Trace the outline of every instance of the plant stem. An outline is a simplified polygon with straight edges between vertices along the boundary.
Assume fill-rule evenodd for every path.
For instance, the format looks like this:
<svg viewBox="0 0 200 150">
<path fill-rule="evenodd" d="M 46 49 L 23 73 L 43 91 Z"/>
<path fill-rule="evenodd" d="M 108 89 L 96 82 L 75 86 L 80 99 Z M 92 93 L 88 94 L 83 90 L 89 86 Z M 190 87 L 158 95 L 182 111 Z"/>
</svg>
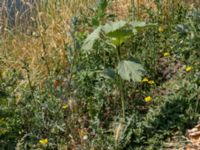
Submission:
<svg viewBox="0 0 200 150">
<path fill-rule="evenodd" d="M 121 78 L 119 76 L 119 86 L 118 84 L 120 92 L 120 96 L 122 108 L 122 112 L 123 120 L 125 120 L 125 100 L 124 95 L 123 82 Z M 117 48 L 117 57 L 119 63 L 121 60 L 120 47 L 119 45 Z"/>
<path fill-rule="evenodd" d="M 120 79 L 120 95 L 122 107 L 122 115 L 125 120 L 125 101 L 124 97 L 123 84 L 121 77 Z"/>
</svg>

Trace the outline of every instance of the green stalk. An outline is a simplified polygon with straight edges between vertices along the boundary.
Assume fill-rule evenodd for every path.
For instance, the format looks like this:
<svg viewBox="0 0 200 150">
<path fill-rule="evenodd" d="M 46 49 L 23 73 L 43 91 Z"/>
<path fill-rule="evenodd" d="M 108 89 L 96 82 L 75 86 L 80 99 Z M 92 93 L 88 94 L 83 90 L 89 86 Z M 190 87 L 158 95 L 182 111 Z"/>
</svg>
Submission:
<svg viewBox="0 0 200 150">
<path fill-rule="evenodd" d="M 123 82 L 121 78 L 119 78 L 119 84 L 118 84 L 120 92 L 120 96 L 122 108 L 122 112 L 123 120 L 125 120 L 125 102 L 124 93 L 123 86 Z M 120 47 L 119 45 L 117 48 L 117 54 L 118 62 L 122 61 L 121 60 Z"/>
<path fill-rule="evenodd" d="M 125 120 L 125 101 L 124 96 L 123 83 L 121 78 L 119 79 L 120 81 L 120 85 L 119 83 L 120 90 L 120 94 L 122 109 L 122 115 Z"/>
</svg>

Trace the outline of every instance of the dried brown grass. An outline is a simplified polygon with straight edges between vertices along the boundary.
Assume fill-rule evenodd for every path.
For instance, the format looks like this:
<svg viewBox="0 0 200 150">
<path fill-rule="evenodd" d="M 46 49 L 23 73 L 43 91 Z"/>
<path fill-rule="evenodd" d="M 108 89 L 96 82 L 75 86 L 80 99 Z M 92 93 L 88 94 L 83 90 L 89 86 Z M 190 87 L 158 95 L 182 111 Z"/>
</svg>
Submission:
<svg viewBox="0 0 200 150">
<path fill-rule="evenodd" d="M 23 68 L 25 61 L 28 65 L 30 77 L 34 85 L 35 84 L 40 83 L 46 79 L 50 73 L 56 70 L 61 71 L 67 67 L 68 63 L 65 56 L 67 55 L 65 49 L 67 44 L 69 44 L 70 38 L 67 33 L 69 32 L 69 24 L 71 17 L 79 13 L 80 10 L 85 10 L 87 7 L 93 0 L 88 0 L 83 2 L 79 0 L 68 2 L 64 5 L 60 6 L 58 11 L 52 3 L 45 7 L 38 6 L 37 9 L 38 12 L 34 19 L 32 18 L 37 25 L 33 32 L 28 29 L 24 32 L 19 32 L 20 24 L 17 26 L 12 28 L 12 31 L 7 29 L 6 24 L 4 24 L 4 32 L 1 36 L 0 41 L 0 61 L 5 65 L 0 65 L 0 70 L 6 74 L 6 72 L 12 69 L 15 69 L 19 71 L 26 77 L 26 72 Z"/>
<path fill-rule="evenodd" d="M 0 61 L 5 65 L 0 65 L 0 70 L 7 71 L 5 70 L 15 69 L 19 70 L 23 73 L 24 72 L 23 65 L 24 60 L 29 64 L 29 69 L 31 80 L 37 83 L 41 83 L 53 70 L 57 70 L 61 71 L 69 65 L 65 57 L 67 55 L 65 50 L 66 46 L 70 41 L 70 39 L 67 34 L 69 27 L 69 21 L 73 15 L 78 13 L 80 10 L 84 10 L 95 0 L 85 0 L 84 2 L 80 0 L 69 1 L 69 2 L 60 6 L 58 11 L 52 0 L 51 3 L 46 6 L 40 5 L 37 10 L 38 14 L 35 18 L 30 18 L 37 23 L 37 27 L 35 31 L 31 33 L 27 34 L 16 32 L 10 32 L 9 30 L 5 30 L 4 34 L 0 37 Z M 157 7 L 153 0 L 114 0 L 112 6 L 108 9 L 117 15 L 119 19 L 127 19 L 130 14 L 130 9 L 134 8 L 135 14 L 139 19 L 143 20 L 149 17 L 148 16 L 147 13 L 141 8 L 145 7 L 152 10 L 156 12 L 158 8 Z M 162 10 L 165 17 L 164 20 L 169 20 L 170 17 L 169 14 L 172 4 L 177 5 L 180 0 L 163 0 Z M 6 25 L 2 27 L 6 29 Z"/>
<path fill-rule="evenodd" d="M 149 16 L 146 11 L 146 9 L 148 9 L 155 13 L 155 14 L 158 13 L 158 9 L 160 9 L 162 14 L 165 17 L 162 19 L 166 20 L 170 20 L 170 14 L 173 10 L 176 7 L 181 4 L 194 5 L 194 6 L 200 4 L 200 1 L 198 0 L 162 0 L 161 3 L 161 8 L 158 8 L 158 7 L 155 2 L 155 0 L 113 0 L 113 4 L 111 8 L 110 9 L 113 13 L 117 15 L 118 19 L 127 19 L 131 14 L 130 15 L 130 11 L 135 12 L 131 15 L 134 15 L 133 17 L 139 20 L 144 20 L 149 18 Z"/>
</svg>

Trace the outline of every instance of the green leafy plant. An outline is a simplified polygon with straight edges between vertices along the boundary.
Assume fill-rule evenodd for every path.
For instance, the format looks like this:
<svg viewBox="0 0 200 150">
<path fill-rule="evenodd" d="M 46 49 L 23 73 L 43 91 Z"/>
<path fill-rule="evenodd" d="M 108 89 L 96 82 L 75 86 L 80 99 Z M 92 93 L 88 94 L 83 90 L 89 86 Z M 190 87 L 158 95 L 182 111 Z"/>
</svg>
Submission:
<svg viewBox="0 0 200 150">
<path fill-rule="evenodd" d="M 136 82 L 141 81 L 142 76 L 145 71 L 141 64 L 136 63 L 136 62 L 126 58 L 128 60 L 123 60 L 123 57 L 121 53 L 121 47 L 123 43 L 127 41 L 130 37 L 135 36 L 140 29 L 144 29 L 145 27 L 152 26 L 152 24 L 147 24 L 144 22 L 129 22 L 121 20 L 122 21 L 110 22 L 104 25 L 101 25 L 94 30 L 91 34 L 89 34 L 83 44 L 82 49 L 87 53 L 94 51 L 93 47 L 97 41 L 101 41 L 105 40 L 107 45 L 111 46 L 112 47 L 117 59 L 117 67 L 113 69 L 109 68 L 110 72 L 112 71 L 112 73 L 117 72 L 118 74 L 121 78 L 119 78 L 118 87 L 119 87 L 122 106 L 123 118 L 125 118 L 125 106 L 124 104 L 125 98 L 123 86 L 124 82 L 123 83 L 122 79 L 124 80 Z"/>
<path fill-rule="evenodd" d="M 109 5 L 116 2 L 105 0 L 98 0 L 98 3 L 79 16 L 72 17 L 70 25 L 66 27 L 67 17 L 72 15 L 65 16 L 68 5 L 76 12 L 74 3 L 81 7 L 80 0 L 72 1 L 44 1 L 39 2 L 40 10 L 39 17 L 41 22 L 38 22 L 39 28 L 33 33 L 28 34 L 28 41 L 26 36 L 19 36 L 18 32 L 9 31 L 12 36 L 8 36 L 4 44 L 4 34 L 0 39 L 1 62 L 0 71 L 0 149 L 14 149 L 18 150 L 25 149 L 81 149 L 85 150 L 102 149 L 110 150 L 135 149 L 165 149 L 165 142 L 177 135 L 185 136 L 185 131 L 197 123 L 199 116 L 199 87 L 200 83 L 199 76 L 199 52 L 200 44 L 199 35 L 200 31 L 199 20 L 199 9 L 190 10 L 181 3 L 173 6 L 168 6 L 170 0 L 165 4 L 159 0 L 154 1 L 156 5 L 156 10 L 142 7 L 135 10 L 139 13 L 148 13 L 145 22 L 132 21 L 131 17 L 126 20 L 116 21 L 117 16 L 109 14 Z M 39 51 L 47 52 L 51 54 L 36 55 Z M 28 53 L 21 58 L 22 50 Z M 16 52 L 20 53 L 17 57 L 13 57 Z M 32 60 L 32 51 L 36 57 Z M 41 64 L 43 69 L 34 64 Z M 174 10 L 169 12 L 165 14 L 166 10 Z M 163 7 L 171 7 L 164 10 Z M 133 18 L 144 19 L 135 16 Z M 58 58 L 61 54 L 62 60 Z M 56 65 L 49 63 L 53 61 Z M 42 33 L 42 43 L 40 37 Z M 154 22 L 152 24 L 146 22 Z"/>
</svg>

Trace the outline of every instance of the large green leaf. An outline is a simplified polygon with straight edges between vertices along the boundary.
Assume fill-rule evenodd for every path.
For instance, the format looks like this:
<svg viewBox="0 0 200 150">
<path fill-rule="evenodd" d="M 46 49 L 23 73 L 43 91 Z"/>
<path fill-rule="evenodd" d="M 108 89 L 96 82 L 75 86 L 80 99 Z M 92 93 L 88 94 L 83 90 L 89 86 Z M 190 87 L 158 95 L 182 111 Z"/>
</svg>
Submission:
<svg viewBox="0 0 200 150">
<path fill-rule="evenodd" d="M 88 36 L 84 42 L 82 48 L 82 49 L 88 51 L 86 50 L 90 50 L 92 49 L 94 44 L 96 41 L 96 40 L 100 39 L 100 34 L 102 30 L 105 34 L 120 34 L 119 30 L 117 33 L 112 33 L 118 30 L 123 28 L 127 23 L 126 21 L 118 21 L 116 22 L 112 22 L 108 23 L 103 26 L 100 26 L 96 29 L 90 34 Z"/>
<path fill-rule="evenodd" d="M 82 49 L 88 51 L 86 50 L 91 50 L 92 49 L 94 44 L 96 41 L 96 40 L 100 39 L 101 27 L 100 25 L 97 29 L 96 29 L 90 34 L 88 36 L 84 42 L 82 48 Z"/>
<path fill-rule="evenodd" d="M 112 32 L 107 35 L 110 37 L 111 37 L 112 44 L 117 45 L 115 46 L 119 46 L 124 42 L 131 36 L 133 35 L 133 32 L 130 30 L 119 30 Z"/>
<path fill-rule="evenodd" d="M 117 30 L 119 30 L 123 28 L 127 25 L 127 22 L 122 20 L 120 21 L 114 22 L 110 22 L 106 24 L 103 26 L 102 25 L 102 30 L 106 33 L 104 34 L 108 34 Z"/>
<path fill-rule="evenodd" d="M 137 33 L 137 29 L 140 28 L 147 26 L 145 22 L 131 22 L 129 23 L 125 21 L 118 21 L 116 22 L 109 23 L 103 26 L 102 29 L 105 33 L 107 36 L 111 38 L 112 44 L 117 45 L 115 46 L 119 46 L 128 39 L 128 38 L 136 33 Z"/>
<path fill-rule="evenodd" d="M 137 29 L 139 29 L 148 26 L 153 25 L 151 24 L 147 24 L 144 22 L 132 22 L 128 23 L 127 21 L 120 20 L 122 21 L 112 22 L 110 22 L 102 26 L 100 26 L 96 29 L 90 34 L 88 36 L 84 42 L 82 48 L 84 50 L 90 50 L 92 49 L 94 44 L 96 41 L 96 40 L 100 39 L 100 36 L 101 32 L 105 33 L 106 36 L 110 38 L 111 38 L 112 44 L 119 46 L 131 36 L 136 33 L 137 33 Z"/>
<path fill-rule="evenodd" d="M 131 80 L 135 82 L 140 81 L 141 81 L 142 76 L 145 70 L 144 69 L 142 65 L 133 61 L 125 60 L 121 61 L 118 65 L 117 70 L 118 70 L 118 74 L 120 75 L 122 79 L 126 80 L 131 81 Z"/>
<path fill-rule="evenodd" d="M 124 27 L 128 27 L 127 24 L 127 22 L 125 21 L 118 21 L 116 22 L 112 22 L 107 24 L 102 27 L 102 29 L 105 33 L 107 36 L 111 38 L 112 44 L 116 45 L 117 46 L 121 45 L 125 40 L 133 34 L 132 30 L 130 30 L 127 28 Z"/>
</svg>

